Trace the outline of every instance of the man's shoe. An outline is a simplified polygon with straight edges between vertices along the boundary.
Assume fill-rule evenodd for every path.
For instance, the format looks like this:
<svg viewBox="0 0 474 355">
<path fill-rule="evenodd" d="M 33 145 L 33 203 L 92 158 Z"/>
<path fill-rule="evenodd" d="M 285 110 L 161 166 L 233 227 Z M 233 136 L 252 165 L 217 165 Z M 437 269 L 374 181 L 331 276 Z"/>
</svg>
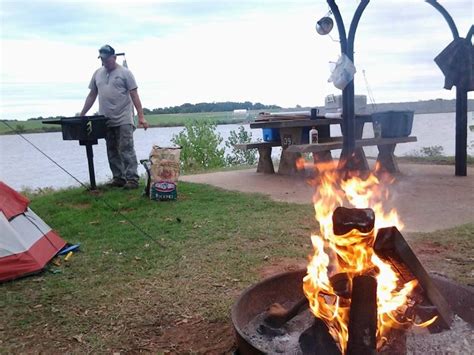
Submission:
<svg viewBox="0 0 474 355">
<path fill-rule="evenodd" d="M 106 182 L 106 186 L 109 187 L 124 187 L 126 185 L 126 181 L 121 179 L 114 179 L 107 183 Z"/>
<path fill-rule="evenodd" d="M 138 189 L 139 185 L 138 182 L 132 181 L 128 181 L 123 185 L 123 189 L 126 190 Z"/>
</svg>

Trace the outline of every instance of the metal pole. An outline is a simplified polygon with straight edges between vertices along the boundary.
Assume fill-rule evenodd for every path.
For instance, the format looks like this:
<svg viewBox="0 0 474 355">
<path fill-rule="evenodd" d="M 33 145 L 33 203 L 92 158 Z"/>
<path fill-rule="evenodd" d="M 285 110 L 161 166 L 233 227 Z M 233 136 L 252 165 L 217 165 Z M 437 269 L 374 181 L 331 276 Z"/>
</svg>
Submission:
<svg viewBox="0 0 474 355">
<path fill-rule="evenodd" d="M 460 37 L 456 26 L 453 19 L 452 18 L 445 8 L 436 1 L 438 0 L 424 0 L 428 3 L 433 6 L 437 10 L 438 10 L 445 19 L 449 26 L 452 33 L 454 39 L 456 39 Z"/>
<path fill-rule="evenodd" d="M 455 176 L 467 176 L 467 90 L 461 87 L 456 86 L 456 125 L 455 129 L 456 133 L 455 142 Z"/>
<path fill-rule="evenodd" d="M 343 151 L 345 156 L 341 157 L 347 162 L 351 159 L 355 150 L 355 94 L 354 81 L 353 80 L 342 90 L 343 114 Z M 341 53 L 347 55 L 350 60 L 354 63 L 354 44 L 355 34 L 361 15 L 370 1 L 371 0 L 362 0 L 358 6 L 351 22 L 349 33 L 349 38 L 346 37 L 345 27 L 338 7 L 334 0 L 327 0 L 329 6 L 335 18 L 339 34 L 341 49 Z M 349 166 L 351 166 L 349 161 Z"/>
<path fill-rule="evenodd" d="M 455 176 L 467 176 L 467 88 L 456 86 L 456 115 L 455 138 Z M 446 21 L 452 33 L 454 39 L 460 39 L 459 33 L 453 19 L 444 7 L 435 0 L 424 0 L 439 11 Z M 468 34 L 469 41 L 472 34 L 472 27 Z"/>
<path fill-rule="evenodd" d="M 94 144 L 90 142 L 86 142 L 85 144 L 88 163 L 89 173 L 90 180 L 91 190 L 95 190 L 97 189 L 96 185 L 94 168 L 93 157 L 93 150 L 92 145 Z"/>
<path fill-rule="evenodd" d="M 346 156 L 341 156 L 341 160 L 345 165 L 352 154 L 353 148 L 351 150 L 351 141 L 349 137 L 348 131 L 350 130 L 349 123 L 347 116 L 349 110 L 350 102 L 349 96 L 354 94 L 353 89 L 352 92 L 349 90 L 347 85 L 342 91 L 342 113 L 343 121 L 342 125 L 343 137 L 343 152 Z M 341 15 L 338 7 L 334 0 L 326 0 L 334 16 L 338 30 L 340 42 L 341 49 L 341 53 L 347 55 L 347 39 L 346 35 L 345 26 Z"/>
<path fill-rule="evenodd" d="M 347 92 L 347 117 L 344 118 L 347 120 L 347 141 L 346 145 L 351 157 L 355 149 L 355 93 L 354 80 L 352 80 L 345 89 Z M 347 55 L 354 64 L 354 43 L 356 30 L 361 16 L 369 2 L 369 0 L 362 0 L 357 8 L 352 20 L 349 31 L 347 46 Z"/>
</svg>

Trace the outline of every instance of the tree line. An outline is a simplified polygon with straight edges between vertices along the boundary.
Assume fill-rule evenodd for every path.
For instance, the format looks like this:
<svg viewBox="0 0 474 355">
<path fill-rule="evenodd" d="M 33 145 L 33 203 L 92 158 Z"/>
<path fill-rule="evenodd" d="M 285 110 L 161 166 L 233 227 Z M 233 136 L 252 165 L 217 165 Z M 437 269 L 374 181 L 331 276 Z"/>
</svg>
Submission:
<svg viewBox="0 0 474 355">
<path fill-rule="evenodd" d="M 259 103 L 253 103 L 248 101 L 244 102 L 232 102 L 228 101 L 226 102 L 198 103 L 197 104 L 185 103 L 179 106 L 174 106 L 162 108 L 157 108 L 153 109 L 143 108 L 144 114 L 164 114 L 187 113 L 221 112 L 224 112 L 243 109 L 250 110 L 277 109 L 281 109 L 281 107 L 276 105 L 266 105 Z"/>
</svg>

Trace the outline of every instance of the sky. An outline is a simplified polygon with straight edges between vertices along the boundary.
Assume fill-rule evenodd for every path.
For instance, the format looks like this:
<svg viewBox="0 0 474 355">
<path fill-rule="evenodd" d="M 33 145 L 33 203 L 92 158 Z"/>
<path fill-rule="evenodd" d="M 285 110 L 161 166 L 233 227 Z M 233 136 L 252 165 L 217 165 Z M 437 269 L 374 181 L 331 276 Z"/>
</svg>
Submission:
<svg viewBox="0 0 474 355">
<path fill-rule="evenodd" d="M 342 92 L 327 81 L 331 73 L 331 63 L 338 61 L 341 51 L 336 25 L 329 35 L 321 36 L 315 32 L 315 22 L 328 13 L 329 7 L 325 0 L 200 0 L 129 0 L 83 0 L 0 0 L 0 79 L 0 119 L 24 120 L 33 117 L 72 116 L 81 111 L 92 74 L 100 65 L 98 50 L 103 44 L 110 44 L 118 53 L 124 51 L 128 66 L 135 76 L 143 106 L 150 109 L 198 102 L 247 101 L 290 107 L 298 105 L 307 107 L 324 105 L 324 97 Z M 456 91 L 443 89 L 444 76 L 433 60 L 453 39 L 447 23 L 438 11 L 423 0 L 371 0 L 362 16 L 356 31 L 354 50 L 354 63 L 357 71 L 354 78 L 356 95 L 366 95 L 371 92 L 374 103 L 426 100 L 439 98 L 455 99 Z M 439 0 L 455 21 L 461 37 L 465 37 L 473 22 L 474 4 L 472 0 Z M 338 0 L 347 33 L 359 0 Z M 89 115 L 98 110 L 96 102 Z M 123 57 L 118 57 L 118 64 L 122 63 Z"/>
</svg>

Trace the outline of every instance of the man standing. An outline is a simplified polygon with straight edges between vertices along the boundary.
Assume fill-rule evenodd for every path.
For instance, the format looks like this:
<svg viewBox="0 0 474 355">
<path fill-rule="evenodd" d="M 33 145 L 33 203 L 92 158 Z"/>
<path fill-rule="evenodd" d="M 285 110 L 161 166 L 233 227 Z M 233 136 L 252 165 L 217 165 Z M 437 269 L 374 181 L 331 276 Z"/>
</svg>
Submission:
<svg viewBox="0 0 474 355">
<path fill-rule="evenodd" d="M 141 103 L 137 90 L 137 85 L 133 74 L 126 68 L 116 63 L 115 50 L 109 45 L 104 45 L 99 50 L 99 57 L 103 66 L 95 71 L 89 85 L 90 92 L 86 98 L 85 103 L 80 115 L 85 116 L 99 95 L 99 113 L 110 119 L 107 122 L 106 142 L 109 165 L 113 175 L 113 180 L 107 185 L 129 189 L 137 189 L 139 177 L 137 172 L 138 164 L 134 147 L 133 134 L 135 129 L 132 102 L 136 109 L 138 116 L 138 127 L 142 127 L 146 130 L 149 126 L 148 122 L 145 120 Z"/>
</svg>

